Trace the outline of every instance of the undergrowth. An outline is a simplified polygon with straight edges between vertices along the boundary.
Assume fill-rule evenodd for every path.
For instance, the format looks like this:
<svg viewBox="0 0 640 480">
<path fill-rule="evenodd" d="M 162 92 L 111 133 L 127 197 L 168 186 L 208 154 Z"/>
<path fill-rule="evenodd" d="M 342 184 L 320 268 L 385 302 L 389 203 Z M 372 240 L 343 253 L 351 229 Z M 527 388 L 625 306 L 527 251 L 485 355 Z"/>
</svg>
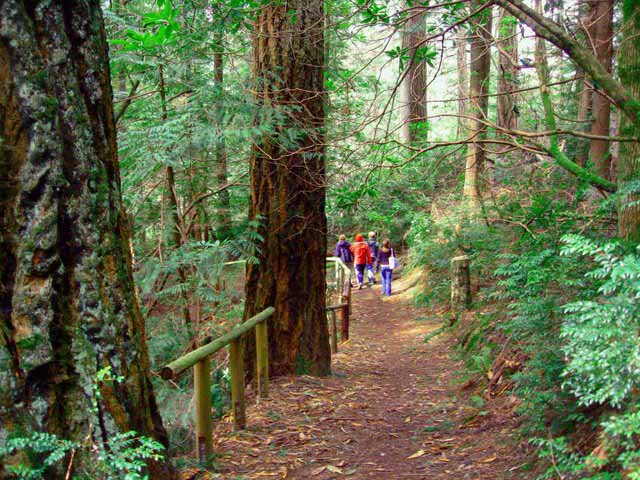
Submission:
<svg viewBox="0 0 640 480">
<path fill-rule="evenodd" d="M 597 220 L 610 216 L 611 201 L 587 216 L 578 214 L 575 204 L 555 200 L 549 195 L 536 198 L 526 207 L 512 204 L 503 207 L 499 215 L 518 215 L 520 228 L 508 227 L 499 221 L 469 221 L 459 212 L 435 219 L 425 214 L 415 215 L 409 235 L 413 266 L 428 270 L 428 282 L 416 301 L 423 306 L 447 305 L 449 301 L 449 261 L 461 253 L 471 257 L 474 301 L 471 313 L 454 325 L 468 372 L 484 383 L 499 355 L 512 355 L 519 367 L 510 372 L 507 380 L 520 400 L 518 410 L 521 419 L 523 438 L 535 448 L 543 466 L 538 479 L 640 479 L 640 410 L 638 400 L 640 377 L 640 346 L 638 342 L 640 327 L 640 256 L 635 245 L 626 245 L 608 235 L 606 222 Z M 450 328 L 445 314 L 445 324 L 431 336 L 439 334 Z"/>
</svg>

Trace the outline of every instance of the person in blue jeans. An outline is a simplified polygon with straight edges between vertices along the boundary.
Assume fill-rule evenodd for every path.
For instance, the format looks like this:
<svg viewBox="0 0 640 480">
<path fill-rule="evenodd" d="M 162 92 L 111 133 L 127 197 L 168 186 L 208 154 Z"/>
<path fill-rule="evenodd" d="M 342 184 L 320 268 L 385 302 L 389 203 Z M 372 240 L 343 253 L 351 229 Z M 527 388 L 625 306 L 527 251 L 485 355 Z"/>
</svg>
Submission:
<svg viewBox="0 0 640 480">
<path fill-rule="evenodd" d="M 371 285 L 376 283 L 375 277 L 375 273 L 379 271 L 379 264 L 377 261 L 377 259 L 379 248 L 376 238 L 376 234 L 373 230 L 368 233 L 368 238 L 367 243 L 369 247 L 371 252 L 372 262 L 367 265 L 367 274 L 368 280 Z"/>
<path fill-rule="evenodd" d="M 378 264 L 380 265 L 381 271 L 382 295 L 392 296 L 391 295 L 392 268 L 390 266 L 389 258 L 393 256 L 393 249 L 391 248 L 389 239 L 385 239 L 378 253 Z"/>
</svg>

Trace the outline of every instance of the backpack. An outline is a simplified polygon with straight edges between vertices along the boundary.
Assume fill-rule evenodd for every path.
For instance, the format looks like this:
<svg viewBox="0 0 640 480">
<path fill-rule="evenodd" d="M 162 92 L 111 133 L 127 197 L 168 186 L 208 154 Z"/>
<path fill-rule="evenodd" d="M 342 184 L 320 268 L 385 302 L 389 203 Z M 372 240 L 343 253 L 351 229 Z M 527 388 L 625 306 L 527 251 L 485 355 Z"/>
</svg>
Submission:
<svg viewBox="0 0 640 480">
<path fill-rule="evenodd" d="M 345 245 L 341 246 L 341 256 L 343 260 L 343 261 L 348 263 L 353 262 L 353 255 L 349 248 Z"/>
<path fill-rule="evenodd" d="M 372 258 L 377 258 L 378 254 L 378 245 L 376 240 L 374 239 L 370 239 L 368 240 L 367 241 L 367 245 L 368 243 L 370 249 Z"/>
</svg>

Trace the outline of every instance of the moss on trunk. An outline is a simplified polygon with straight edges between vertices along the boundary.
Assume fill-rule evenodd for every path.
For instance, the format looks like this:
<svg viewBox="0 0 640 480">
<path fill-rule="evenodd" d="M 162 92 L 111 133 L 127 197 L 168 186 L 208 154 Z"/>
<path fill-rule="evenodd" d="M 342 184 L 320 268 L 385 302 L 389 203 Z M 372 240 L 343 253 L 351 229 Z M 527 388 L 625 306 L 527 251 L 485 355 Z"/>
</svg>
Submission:
<svg viewBox="0 0 640 480">
<path fill-rule="evenodd" d="M 143 321 L 135 298 L 125 214 L 122 204 L 106 42 L 99 2 L 24 2 L 10 0 L 0 3 L 0 242 L 0 330 L 2 334 L 0 353 L 0 441 L 12 435 L 42 430 L 87 446 L 100 442 L 108 443 L 113 434 L 132 430 L 165 443 L 167 439 L 155 401 L 149 375 L 149 361 Z M 123 381 L 98 381 L 99 399 L 95 393 L 97 371 L 107 368 Z M 163 462 L 150 465 L 153 478 L 171 478 L 172 472 Z M 47 474 L 48 479 L 64 478 L 69 459 Z M 86 456 L 76 454 L 71 472 L 88 467 Z"/>
</svg>

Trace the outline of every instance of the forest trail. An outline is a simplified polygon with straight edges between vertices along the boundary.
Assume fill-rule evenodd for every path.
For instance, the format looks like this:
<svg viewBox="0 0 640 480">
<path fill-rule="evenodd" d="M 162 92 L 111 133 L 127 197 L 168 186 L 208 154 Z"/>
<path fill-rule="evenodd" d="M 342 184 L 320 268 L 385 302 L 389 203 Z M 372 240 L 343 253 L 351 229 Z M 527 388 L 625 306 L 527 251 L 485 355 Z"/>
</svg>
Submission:
<svg viewBox="0 0 640 480">
<path fill-rule="evenodd" d="M 270 398 L 256 403 L 252 394 L 247 411 L 248 429 L 233 433 L 229 417 L 216 424 L 214 434 L 217 472 L 208 478 L 235 479 L 375 479 L 493 479 L 532 478 L 523 471 L 527 463 L 519 444 L 510 396 L 503 396 L 486 403 L 455 381 L 461 365 L 452 359 L 451 350 L 454 340 L 446 335 L 437 336 L 428 343 L 423 342 L 424 337 L 442 325 L 439 318 L 421 318 L 419 311 L 414 308 L 407 292 L 411 285 L 409 280 L 394 282 L 394 296 L 381 299 L 379 285 L 354 292 L 351 341 L 341 346 L 333 361 L 333 376 L 320 379 L 306 376 L 275 379 L 272 385 Z"/>
</svg>

